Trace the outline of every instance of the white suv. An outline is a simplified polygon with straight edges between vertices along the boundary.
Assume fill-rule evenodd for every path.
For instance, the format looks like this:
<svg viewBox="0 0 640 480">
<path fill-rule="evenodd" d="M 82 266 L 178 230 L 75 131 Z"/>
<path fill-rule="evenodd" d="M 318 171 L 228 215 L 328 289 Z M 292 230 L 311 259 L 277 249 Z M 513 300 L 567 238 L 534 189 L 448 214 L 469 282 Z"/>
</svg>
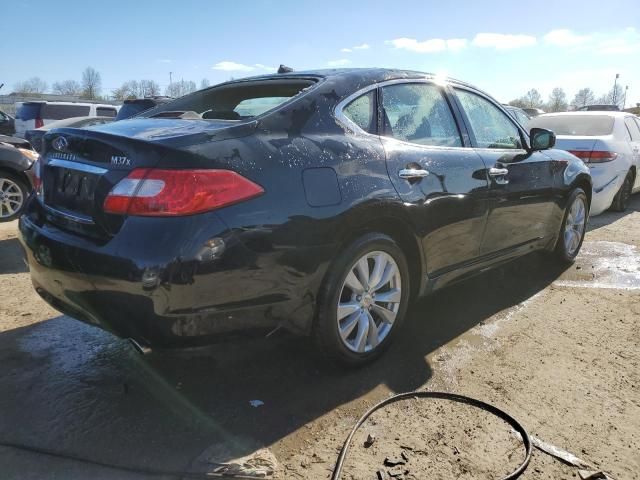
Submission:
<svg viewBox="0 0 640 480">
<path fill-rule="evenodd" d="M 54 121 L 60 120 L 73 117 L 94 116 L 99 116 L 116 117 L 119 107 L 114 105 L 91 103 L 32 101 L 30 102 L 16 102 L 15 131 L 16 136 L 24 138 L 25 131 L 42 127 Z"/>
</svg>

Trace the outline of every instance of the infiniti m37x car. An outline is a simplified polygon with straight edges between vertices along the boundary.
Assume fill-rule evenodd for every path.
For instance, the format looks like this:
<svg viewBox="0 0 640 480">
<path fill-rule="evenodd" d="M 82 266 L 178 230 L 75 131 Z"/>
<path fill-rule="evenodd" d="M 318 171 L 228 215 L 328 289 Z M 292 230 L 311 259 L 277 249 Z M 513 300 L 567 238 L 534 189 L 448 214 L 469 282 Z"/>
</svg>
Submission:
<svg viewBox="0 0 640 480">
<path fill-rule="evenodd" d="M 35 289 L 54 307 L 71 316 L 149 346 L 169 347 L 209 341 L 230 331 L 281 328 L 313 336 L 320 347 L 335 358 L 350 364 L 364 363 L 383 352 L 401 326 L 409 300 L 533 250 L 553 251 L 560 261 L 573 261 L 582 243 L 591 200 L 591 178 L 584 162 L 567 152 L 552 149 L 555 134 L 542 128 L 526 132 L 493 98 L 467 84 L 417 72 L 367 69 L 291 72 L 233 81 L 202 90 L 149 110 L 137 118 L 84 129 L 59 128 L 45 135 L 36 188 L 20 221 L 21 240 L 25 248 Z"/>
</svg>

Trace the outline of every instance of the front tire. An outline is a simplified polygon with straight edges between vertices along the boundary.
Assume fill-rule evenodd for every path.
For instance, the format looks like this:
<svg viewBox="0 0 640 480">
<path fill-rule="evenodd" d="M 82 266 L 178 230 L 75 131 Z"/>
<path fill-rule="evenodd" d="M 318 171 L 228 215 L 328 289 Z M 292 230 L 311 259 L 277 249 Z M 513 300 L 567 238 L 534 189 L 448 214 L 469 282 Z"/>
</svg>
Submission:
<svg viewBox="0 0 640 480">
<path fill-rule="evenodd" d="M 574 261 L 582 245 L 586 231 L 586 226 L 588 215 L 588 200 L 583 188 L 576 188 L 569 197 L 555 252 L 561 261 L 570 263 Z"/>
<path fill-rule="evenodd" d="M 19 216 L 25 204 L 27 198 L 29 194 L 29 190 L 26 184 L 20 178 L 13 174 L 4 171 L 0 171 L 0 222 L 8 222 L 13 220 Z"/>
<path fill-rule="evenodd" d="M 383 234 L 372 233 L 362 236 L 349 245 L 332 263 L 319 293 L 316 316 L 313 332 L 314 339 L 322 351 L 336 361 L 353 366 L 361 365 L 371 361 L 383 353 L 402 324 L 409 300 L 410 284 L 409 272 L 405 256 L 394 240 Z"/>
<path fill-rule="evenodd" d="M 623 183 L 618 192 L 615 196 L 610 209 L 613 211 L 622 212 L 626 210 L 628 206 L 630 197 L 632 192 L 633 184 L 633 175 L 632 171 L 629 171 Z"/>
</svg>

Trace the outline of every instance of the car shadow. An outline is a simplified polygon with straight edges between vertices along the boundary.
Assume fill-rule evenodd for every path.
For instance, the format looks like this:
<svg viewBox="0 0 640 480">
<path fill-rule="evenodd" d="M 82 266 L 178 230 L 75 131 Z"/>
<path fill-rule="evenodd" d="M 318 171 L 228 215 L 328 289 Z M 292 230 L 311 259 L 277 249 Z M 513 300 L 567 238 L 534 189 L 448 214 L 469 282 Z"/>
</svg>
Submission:
<svg viewBox="0 0 640 480">
<path fill-rule="evenodd" d="M 3 252 L 0 256 L 0 274 L 11 274 L 28 272 L 28 269 L 25 263 L 23 250 L 18 239 L 16 238 L 9 238 L 7 239 L 0 240 L 0 252 Z"/>
<path fill-rule="evenodd" d="M 431 361 L 432 353 L 498 312 L 525 301 L 557 278 L 564 270 L 542 254 L 532 254 L 508 265 L 452 286 L 414 304 L 407 314 L 406 323 L 388 352 L 375 363 L 355 370 L 335 365 L 315 352 L 309 339 L 278 333 L 267 338 L 238 339 L 209 347 L 182 351 L 161 351 L 142 357 L 127 342 L 64 316 L 0 333 L 0 439 L 60 450 L 106 462 L 175 470 L 185 468 L 204 451 L 221 462 L 252 452 L 259 447 L 271 445 L 338 408 L 348 412 L 342 421 L 349 426 L 361 412 L 363 406 L 350 404 L 367 393 L 376 400 L 393 392 L 408 391 L 428 385 L 433 373 Z M 46 476 L 57 468 L 64 478 L 131 478 L 119 472 L 38 457 L 39 462 L 29 462 L 0 448 L 0 460 L 4 471 L 24 473 L 24 469 Z M 249 401 L 258 399 L 265 404 L 255 409 Z M 336 448 L 344 440 L 336 437 Z"/>
<path fill-rule="evenodd" d="M 623 212 L 615 212 L 608 210 L 597 216 L 589 218 L 589 222 L 587 227 L 587 231 L 592 231 L 608 225 L 629 215 L 640 210 L 640 193 L 632 195 L 630 199 L 628 208 Z"/>
</svg>

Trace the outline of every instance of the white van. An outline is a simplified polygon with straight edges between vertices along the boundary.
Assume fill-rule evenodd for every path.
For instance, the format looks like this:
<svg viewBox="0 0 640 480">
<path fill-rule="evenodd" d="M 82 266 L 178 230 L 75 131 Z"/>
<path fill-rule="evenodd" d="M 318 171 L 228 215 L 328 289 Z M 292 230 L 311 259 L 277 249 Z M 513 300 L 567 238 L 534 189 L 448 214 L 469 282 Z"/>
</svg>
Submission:
<svg viewBox="0 0 640 480">
<path fill-rule="evenodd" d="M 116 117 L 119 107 L 114 105 L 92 103 L 45 101 L 31 101 L 29 102 L 16 102 L 15 129 L 15 136 L 23 138 L 27 130 L 43 127 L 49 123 L 55 121 L 73 117 L 94 116 L 99 116 Z"/>
</svg>

